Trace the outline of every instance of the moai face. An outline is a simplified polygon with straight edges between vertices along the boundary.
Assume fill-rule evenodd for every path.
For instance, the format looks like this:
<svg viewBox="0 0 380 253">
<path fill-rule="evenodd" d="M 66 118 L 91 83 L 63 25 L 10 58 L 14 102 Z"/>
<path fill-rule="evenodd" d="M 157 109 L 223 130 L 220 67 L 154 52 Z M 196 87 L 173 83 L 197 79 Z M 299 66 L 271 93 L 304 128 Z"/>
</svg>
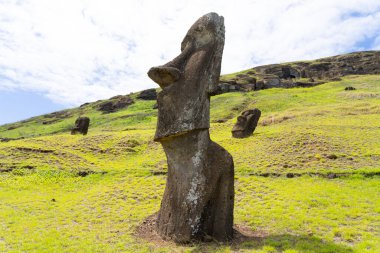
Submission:
<svg viewBox="0 0 380 253">
<path fill-rule="evenodd" d="M 190 29 L 181 43 L 181 54 L 166 64 L 158 67 L 154 67 L 149 70 L 148 74 L 151 79 L 160 85 L 163 90 L 158 95 L 158 106 L 159 110 L 157 128 L 155 140 L 163 140 L 168 137 L 183 134 L 196 129 L 209 129 L 209 96 L 216 90 L 219 79 L 224 42 L 224 22 L 222 17 L 214 13 L 209 13 L 197 20 Z"/>
</svg>

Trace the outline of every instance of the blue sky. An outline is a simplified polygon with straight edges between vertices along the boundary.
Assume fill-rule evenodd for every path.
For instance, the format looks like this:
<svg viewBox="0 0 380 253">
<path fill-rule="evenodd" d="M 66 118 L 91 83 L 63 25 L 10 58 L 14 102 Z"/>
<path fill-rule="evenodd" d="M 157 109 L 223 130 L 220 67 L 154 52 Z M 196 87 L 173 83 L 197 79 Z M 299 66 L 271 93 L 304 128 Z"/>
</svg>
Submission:
<svg viewBox="0 0 380 253">
<path fill-rule="evenodd" d="M 312 59 L 360 50 L 380 50 L 380 0 L 240 0 L 238 5 L 235 1 L 187 0 L 163 0 L 159 1 L 147 0 L 95 0 L 10 0 L 0 2 L 0 125 L 68 107 L 77 106 L 84 103 L 157 86 L 146 75 L 147 70 L 152 66 L 163 64 L 179 53 L 181 40 L 192 23 L 203 14 L 214 11 L 224 16 L 226 28 L 226 41 L 222 66 L 222 73 L 230 73 L 258 65 L 288 61 Z"/>
<path fill-rule="evenodd" d="M 44 114 L 60 110 L 65 109 L 65 106 L 61 104 L 57 104 L 42 95 L 38 94 L 34 92 L 29 92 L 23 91 L 17 90 L 19 91 L 4 91 L 0 92 L 0 105 L 1 109 L 0 120 L 0 124 L 13 122 L 31 117 L 32 116 Z"/>
</svg>

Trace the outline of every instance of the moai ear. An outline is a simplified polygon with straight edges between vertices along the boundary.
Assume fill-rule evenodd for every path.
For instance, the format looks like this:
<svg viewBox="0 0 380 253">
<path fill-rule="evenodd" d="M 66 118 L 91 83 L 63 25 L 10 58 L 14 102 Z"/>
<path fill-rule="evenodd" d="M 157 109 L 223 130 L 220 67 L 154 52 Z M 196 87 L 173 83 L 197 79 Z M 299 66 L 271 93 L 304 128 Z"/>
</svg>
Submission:
<svg viewBox="0 0 380 253">
<path fill-rule="evenodd" d="M 209 77 L 208 92 L 209 95 L 214 95 L 216 92 L 218 87 L 221 69 L 222 56 L 224 47 L 225 39 L 224 33 L 225 35 L 224 18 L 221 16 L 219 16 L 217 21 L 218 25 L 216 25 L 215 38 L 215 50 L 214 50 L 211 62 L 210 71 L 209 73 L 211 73 Z"/>
<path fill-rule="evenodd" d="M 212 69 L 210 73 L 211 73 L 209 77 L 208 84 L 208 94 L 211 95 L 215 95 L 218 87 L 220 75 L 221 67 L 221 60 L 217 60 L 212 62 L 210 68 Z"/>
</svg>

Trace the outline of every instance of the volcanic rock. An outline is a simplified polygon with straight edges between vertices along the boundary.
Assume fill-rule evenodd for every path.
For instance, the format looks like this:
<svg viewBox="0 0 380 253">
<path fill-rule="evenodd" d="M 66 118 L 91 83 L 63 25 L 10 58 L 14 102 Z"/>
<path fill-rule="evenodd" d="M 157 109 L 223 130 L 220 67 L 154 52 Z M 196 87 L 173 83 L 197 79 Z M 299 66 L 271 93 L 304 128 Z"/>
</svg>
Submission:
<svg viewBox="0 0 380 253">
<path fill-rule="evenodd" d="M 122 109 L 126 108 L 130 105 L 134 103 L 133 99 L 128 96 L 119 96 L 115 97 L 109 101 L 106 101 L 100 104 L 99 103 L 98 110 L 103 112 L 106 113 L 112 113 Z"/>
<path fill-rule="evenodd" d="M 157 98 L 157 94 L 156 89 L 152 88 L 154 89 L 149 89 L 141 91 L 139 95 L 137 97 L 138 99 L 147 100 L 156 100 Z"/>
</svg>

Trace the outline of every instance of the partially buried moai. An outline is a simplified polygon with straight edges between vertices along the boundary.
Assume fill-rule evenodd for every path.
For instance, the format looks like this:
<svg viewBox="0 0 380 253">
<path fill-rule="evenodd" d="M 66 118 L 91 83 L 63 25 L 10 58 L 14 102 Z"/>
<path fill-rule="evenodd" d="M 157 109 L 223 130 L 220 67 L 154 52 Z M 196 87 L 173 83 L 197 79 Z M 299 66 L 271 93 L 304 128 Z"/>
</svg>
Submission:
<svg viewBox="0 0 380 253">
<path fill-rule="evenodd" d="M 87 135 L 90 122 L 90 119 L 87 117 L 80 117 L 76 119 L 74 128 L 72 128 L 71 133 L 73 135 L 79 133 L 85 135 Z"/>
<path fill-rule="evenodd" d="M 149 77 L 159 84 L 162 90 L 158 95 L 157 101 L 159 110 L 155 140 L 161 143 L 167 156 L 168 168 L 168 176 L 165 190 L 157 220 L 157 233 L 165 239 L 183 243 L 212 237 L 220 241 L 227 241 L 233 237 L 234 177 L 234 168 L 232 156 L 222 147 L 210 140 L 209 130 L 210 124 L 210 94 L 215 92 L 219 79 L 224 42 L 224 18 L 215 13 L 210 13 L 203 16 L 195 22 L 186 35 L 181 44 L 181 54 L 171 61 L 164 65 L 151 68 L 148 73 Z"/>
<path fill-rule="evenodd" d="M 237 121 L 232 130 L 232 136 L 236 138 L 245 138 L 251 136 L 256 128 L 261 115 L 261 111 L 259 109 L 255 108 L 253 109 L 244 111 L 237 119 Z"/>
</svg>

